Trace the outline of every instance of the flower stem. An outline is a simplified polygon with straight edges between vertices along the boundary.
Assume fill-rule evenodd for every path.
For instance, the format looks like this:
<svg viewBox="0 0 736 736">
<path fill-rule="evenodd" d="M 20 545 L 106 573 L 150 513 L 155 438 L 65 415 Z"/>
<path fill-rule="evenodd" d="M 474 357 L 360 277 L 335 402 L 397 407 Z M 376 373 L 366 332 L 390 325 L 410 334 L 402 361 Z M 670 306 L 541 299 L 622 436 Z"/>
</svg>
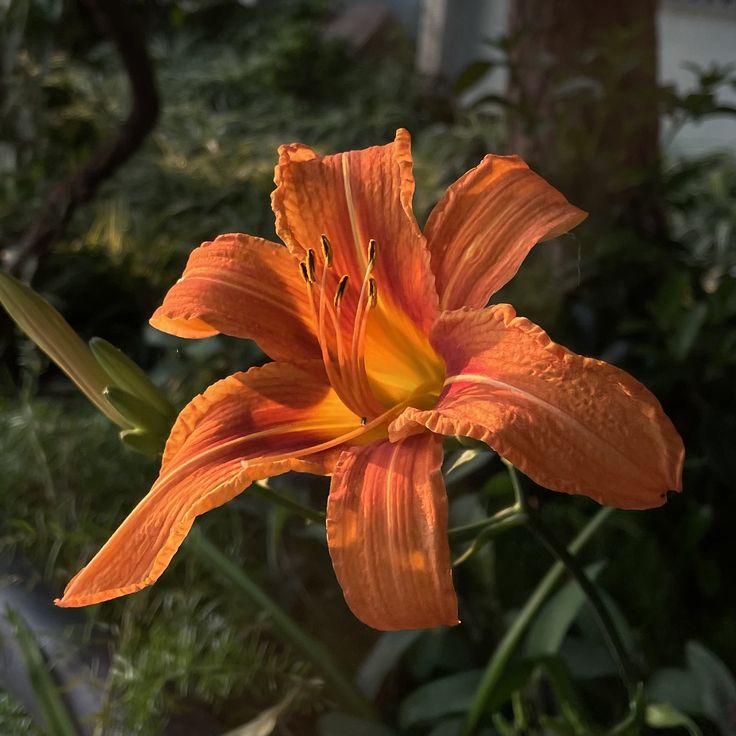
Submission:
<svg viewBox="0 0 736 736">
<path fill-rule="evenodd" d="M 264 481 L 260 481 L 253 484 L 248 492 L 272 502 L 302 517 L 308 522 L 324 526 L 326 517 L 325 513 L 304 505 L 281 493 L 273 489 Z"/>
<path fill-rule="evenodd" d="M 357 715 L 373 720 L 377 719 L 374 708 L 357 688 L 349 677 L 345 675 L 328 650 L 318 641 L 314 639 L 306 632 L 240 568 L 231 561 L 198 530 L 194 529 L 189 536 L 188 545 L 200 560 L 225 579 L 261 610 L 267 614 L 274 627 L 282 637 L 310 661 L 314 668 L 322 674 L 327 685 L 347 709 Z"/>
<path fill-rule="evenodd" d="M 496 648 L 487 666 L 466 718 L 461 732 L 462 736 L 471 736 L 476 730 L 509 660 L 521 638 L 557 584 L 565 574 L 566 569 L 562 562 L 558 561 L 550 569 L 537 586 Z M 614 511 L 610 508 L 602 508 L 591 519 L 569 546 L 568 551 L 571 555 L 577 554 L 592 537 L 599 528 Z"/>
<path fill-rule="evenodd" d="M 596 586 L 590 579 L 577 561 L 557 539 L 538 514 L 529 509 L 519 475 L 515 467 L 504 460 L 509 472 L 517 502 L 527 512 L 527 525 L 537 538 L 557 560 L 563 564 L 572 578 L 576 581 L 586 597 L 596 616 L 606 641 L 616 660 L 621 676 L 630 698 L 634 699 L 637 693 L 638 681 L 624 644 L 609 611 Z"/>
<path fill-rule="evenodd" d="M 478 534 L 483 532 L 490 528 L 500 525 L 505 525 L 512 520 L 516 521 L 511 526 L 522 522 L 517 517 L 523 516 L 523 510 L 517 505 L 512 505 L 487 518 L 460 526 L 452 528 L 448 531 L 448 535 L 451 542 L 460 542 L 475 538 Z"/>
</svg>

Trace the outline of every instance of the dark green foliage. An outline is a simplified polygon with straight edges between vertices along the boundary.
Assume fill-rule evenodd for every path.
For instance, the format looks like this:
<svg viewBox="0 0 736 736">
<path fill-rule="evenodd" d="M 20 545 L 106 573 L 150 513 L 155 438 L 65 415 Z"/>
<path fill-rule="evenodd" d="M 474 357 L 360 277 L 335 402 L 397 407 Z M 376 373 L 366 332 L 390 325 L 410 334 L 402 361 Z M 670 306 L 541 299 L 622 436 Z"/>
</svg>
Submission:
<svg viewBox="0 0 736 736">
<path fill-rule="evenodd" d="M 162 120 L 142 149 L 76 214 L 65 236 L 38 266 L 34 283 L 84 338 L 101 335 L 135 358 L 178 407 L 217 378 L 265 360 L 256 345 L 223 337 L 189 343 L 154 332 L 144 322 L 179 274 L 191 247 L 222 232 L 239 231 L 275 238 L 269 203 L 277 145 L 299 139 L 327 153 L 386 142 L 400 125 L 414 133 L 418 216 L 421 221 L 446 186 L 489 151 L 506 152 L 507 98 L 497 95 L 467 109 L 426 98 L 422 82 L 413 76 L 411 46 L 397 34 L 380 54 L 351 56 L 343 46 L 324 43 L 321 33 L 331 2 L 264 2 L 253 8 L 225 0 L 168 1 L 136 7 L 147 27 L 162 98 Z M 706 734 L 726 733 L 727 712 L 713 703 L 736 657 L 735 595 L 731 572 L 736 432 L 736 162 L 724 158 L 668 163 L 640 188 L 642 198 L 656 195 L 667 229 L 656 234 L 603 205 L 577 233 L 534 251 L 514 282 L 496 296 L 539 322 L 559 342 L 623 366 L 655 391 L 683 434 L 688 453 L 684 494 L 654 513 L 617 515 L 585 549 L 583 564 L 606 561 L 597 581 L 616 603 L 613 618 L 628 625 L 634 658 L 652 693 L 649 704 L 664 701 L 694 718 Z M 101 732 L 156 736 L 173 723 L 206 718 L 202 733 L 223 733 L 287 698 L 291 733 L 346 736 L 345 729 L 374 734 L 384 730 L 332 711 L 336 703 L 313 670 L 283 642 L 267 620 L 206 570 L 184 546 L 163 578 L 150 590 L 90 610 L 93 627 L 79 646 L 100 645 L 111 665 Z M 0 552 L 27 561 L 35 572 L 25 583 L 42 582 L 57 594 L 149 488 L 158 464 L 122 447 L 115 429 L 78 399 L 64 379 L 6 324 L 0 322 Z M 114 50 L 100 41 L 81 4 L 36 0 L 10 0 L 1 26 L 0 179 L 0 248 L 14 245 L 42 214 L 48 191 L 113 131 L 128 109 L 127 85 Z M 523 528 L 496 536 L 454 571 L 464 624 L 458 629 L 418 633 L 403 642 L 381 637 L 366 676 L 382 714 L 404 734 L 455 736 L 480 672 L 552 560 Z M 486 734 L 595 733 L 625 715 L 626 696 L 589 610 L 569 583 L 532 626 L 531 642 L 550 636 L 545 646 L 518 648 L 485 717 Z M 377 639 L 349 615 L 331 571 L 322 531 L 253 493 L 199 521 L 213 542 L 344 663 L 356 670 Z M 470 524 L 507 506 L 513 494 L 505 471 L 495 456 L 449 484 L 453 524 Z M 661 103 L 675 124 L 719 111 L 715 90 L 732 79 L 730 70 L 698 70 L 701 91 L 684 97 L 663 89 Z M 571 539 L 592 515 L 593 503 L 534 490 L 530 495 L 560 539 Z M 553 112 L 563 130 L 562 146 L 588 145 L 564 121 L 575 99 L 591 100 L 600 90 L 580 80 L 562 87 Z M 323 511 L 326 484 L 301 477 L 275 481 L 280 492 Z M 32 723 L 8 696 L 0 693 L 0 732 L 34 735 Z M 638 709 L 632 734 L 660 724 L 686 724 L 668 709 Z M 719 685 L 691 700 L 676 695 L 699 674 L 706 691 L 717 670 Z M 477 81 L 485 67 L 477 63 L 459 80 L 458 93 Z M 530 128 L 544 124 L 525 106 Z M 699 639 L 726 664 L 696 645 L 684 643 Z M 564 172 L 544 172 L 556 184 Z"/>
</svg>

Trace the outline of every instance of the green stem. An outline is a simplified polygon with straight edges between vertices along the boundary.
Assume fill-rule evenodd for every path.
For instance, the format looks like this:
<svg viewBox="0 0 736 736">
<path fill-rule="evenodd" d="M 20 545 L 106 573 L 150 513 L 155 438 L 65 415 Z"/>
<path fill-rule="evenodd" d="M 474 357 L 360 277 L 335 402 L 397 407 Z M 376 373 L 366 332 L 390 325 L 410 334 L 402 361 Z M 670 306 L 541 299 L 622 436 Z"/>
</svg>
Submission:
<svg viewBox="0 0 736 736">
<path fill-rule="evenodd" d="M 637 680 L 628 654 L 610 613 L 597 588 L 574 558 L 568 552 L 536 514 L 529 514 L 528 526 L 550 553 L 564 565 L 570 575 L 577 583 L 584 593 L 596 616 L 605 639 L 617 662 L 623 682 L 631 700 L 636 696 L 637 688 Z"/>
<path fill-rule="evenodd" d="M 485 531 L 490 527 L 494 527 L 517 517 L 521 514 L 522 510 L 518 505 L 513 505 L 498 512 L 490 517 L 461 526 L 452 528 L 448 531 L 448 535 L 451 542 L 460 542 L 475 538 L 480 533 Z"/>
<path fill-rule="evenodd" d="M 492 528 L 498 531 L 523 523 L 523 514 L 520 505 L 516 504 L 498 512 L 490 517 L 464 525 L 449 529 L 448 534 L 450 541 L 454 543 L 475 539 L 479 534 Z M 257 482 L 252 485 L 248 492 L 271 502 L 297 514 L 309 522 L 325 526 L 326 514 L 313 508 L 299 503 L 288 496 L 273 489 L 264 482 Z"/>
<path fill-rule="evenodd" d="M 557 561 L 550 569 L 533 592 L 495 650 L 488 664 L 465 720 L 462 731 L 462 736 L 470 736 L 475 732 L 486 709 L 490 698 L 517 644 L 557 584 L 565 574 L 566 569 L 562 562 Z M 602 508 L 595 514 L 570 545 L 567 551 L 572 555 L 577 554 L 588 542 L 614 510 L 610 508 Z"/>
<path fill-rule="evenodd" d="M 306 657 L 323 676 L 326 682 L 346 708 L 355 714 L 373 720 L 377 720 L 377 715 L 372 705 L 342 671 L 327 649 L 323 645 L 308 634 L 289 616 L 252 580 L 237 566 L 208 541 L 200 531 L 195 529 L 190 533 L 188 543 L 197 556 L 214 571 L 223 577 L 257 606 L 268 614 L 271 622 L 285 640 L 290 643 Z"/>
<path fill-rule="evenodd" d="M 324 526 L 326 518 L 325 513 L 299 503 L 291 498 L 271 488 L 264 482 L 257 482 L 251 486 L 249 493 L 253 494 L 270 501 L 301 516 L 306 520 L 312 523 Z"/>
<path fill-rule="evenodd" d="M 472 527 L 476 535 L 470 545 L 452 563 L 453 567 L 457 567 L 472 557 L 486 544 L 502 532 L 526 523 L 526 513 L 511 507 L 496 515 L 477 524 L 470 524 L 465 527 L 461 527 L 460 530 Z"/>
<path fill-rule="evenodd" d="M 527 513 L 527 523 L 530 529 L 550 553 L 554 557 L 566 567 L 569 574 L 578 584 L 594 611 L 610 650 L 612 651 L 617 662 L 621 676 L 631 700 L 635 697 L 638 683 L 626 649 L 609 611 L 596 586 L 575 559 L 557 539 L 538 514 L 529 509 L 524 490 L 516 468 L 509 461 L 504 461 L 508 469 L 517 502 Z"/>
</svg>

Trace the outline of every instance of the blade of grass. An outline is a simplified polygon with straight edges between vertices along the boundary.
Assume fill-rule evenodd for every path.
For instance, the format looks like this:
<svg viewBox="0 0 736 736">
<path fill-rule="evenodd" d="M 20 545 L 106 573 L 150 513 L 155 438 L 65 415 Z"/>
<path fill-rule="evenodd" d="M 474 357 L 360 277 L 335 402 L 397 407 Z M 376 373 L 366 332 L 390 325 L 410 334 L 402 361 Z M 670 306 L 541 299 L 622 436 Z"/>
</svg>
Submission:
<svg viewBox="0 0 736 736">
<path fill-rule="evenodd" d="M 6 616 L 14 630 L 16 639 L 22 654 L 44 721 L 41 725 L 49 736 L 80 736 L 80 731 L 78 731 L 63 699 L 58 686 L 51 673 L 47 662 L 34 634 L 19 614 L 11 608 L 7 608 Z"/>
<path fill-rule="evenodd" d="M 467 715 L 461 732 L 462 736 L 471 736 L 475 731 L 506 665 L 522 636 L 554 588 L 566 573 L 566 567 L 558 561 L 550 569 L 530 596 L 492 655 Z M 611 508 L 602 508 L 596 513 L 568 547 L 570 555 L 577 554 L 591 538 L 613 511 Z"/>
<path fill-rule="evenodd" d="M 189 536 L 188 545 L 197 556 L 216 573 L 220 575 L 268 615 L 274 626 L 281 636 L 303 654 L 323 676 L 325 681 L 342 703 L 354 713 L 373 720 L 378 719 L 374 708 L 342 670 L 326 648 L 308 634 L 265 593 L 259 586 L 231 561 L 198 530 L 194 529 Z"/>
</svg>

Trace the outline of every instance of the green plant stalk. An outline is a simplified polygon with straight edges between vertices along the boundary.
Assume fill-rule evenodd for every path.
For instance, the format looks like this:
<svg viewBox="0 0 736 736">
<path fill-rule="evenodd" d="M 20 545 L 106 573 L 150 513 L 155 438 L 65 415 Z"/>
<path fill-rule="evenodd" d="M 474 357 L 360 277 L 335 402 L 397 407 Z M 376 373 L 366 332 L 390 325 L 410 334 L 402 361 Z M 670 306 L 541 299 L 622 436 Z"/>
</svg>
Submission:
<svg viewBox="0 0 736 736">
<path fill-rule="evenodd" d="M 539 583 L 510 627 L 495 650 L 488 664 L 463 725 L 461 736 L 471 736 L 476 730 L 492 693 L 501 676 L 506 665 L 520 639 L 554 588 L 567 571 L 562 562 L 557 561 L 550 569 Z M 613 512 L 613 508 L 601 508 L 591 519 L 570 544 L 568 551 L 571 555 L 577 554 L 590 540 L 599 528 Z"/>
<path fill-rule="evenodd" d="M 195 529 L 189 535 L 188 544 L 194 553 L 215 572 L 225 578 L 238 590 L 269 616 L 271 621 L 282 637 L 303 654 L 324 677 L 325 681 L 346 708 L 355 714 L 373 720 L 379 719 L 371 703 L 364 697 L 353 683 L 342 671 L 327 649 L 322 644 L 311 637 L 289 616 L 252 580 L 238 567 L 209 542 L 199 530 Z"/>
<path fill-rule="evenodd" d="M 299 503 L 271 488 L 264 482 L 256 482 L 251 487 L 248 492 L 270 501 L 286 509 L 299 515 L 309 522 L 324 526 L 326 522 L 326 514 L 310 507 Z"/>
<path fill-rule="evenodd" d="M 80 736 L 72 718 L 62 697 L 57 683 L 50 672 L 48 664 L 34 634 L 19 614 L 14 610 L 9 608 L 6 615 L 8 620 L 14 628 L 17 641 L 21 651 L 31 683 L 45 721 L 41 725 L 49 736 Z"/>
<path fill-rule="evenodd" d="M 606 641 L 617 662 L 623 682 L 631 700 L 635 697 L 637 689 L 637 680 L 628 654 L 618 631 L 608 609 L 595 585 L 565 548 L 554 536 L 545 524 L 536 515 L 531 514 L 527 522 L 530 529 L 551 554 L 559 560 L 565 567 L 570 575 L 582 589 L 597 618 Z"/>
<path fill-rule="evenodd" d="M 516 469 L 512 464 L 506 462 L 517 502 L 527 513 L 527 525 L 551 555 L 564 565 L 570 575 L 580 587 L 594 611 L 608 645 L 617 660 L 621 676 L 632 702 L 637 692 L 637 679 L 633 672 L 633 667 L 623 642 L 606 606 L 599 593 L 597 588 L 574 558 L 558 540 L 537 514 L 529 509 L 521 482 Z"/>
<path fill-rule="evenodd" d="M 490 527 L 496 526 L 513 519 L 520 523 L 518 517 L 523 516 L 523 510 L 517 503 L 501 510 L 495 514 L 487 518 L 474 522 L 450 529 L 448 535 L 451 542 L 460 542 L 475 538 L 478 534 L 483 532 Z"/>
<path fill-rule="evenodd" d="M 526 513 L 512 508 L 498 513 L 501 514 L 507 511 L 512 511 L 513 513 L 505 514 L 500 518 L 496 515 L 488 519 L 484 520 L 479 532 L 467 549 L 458 556 L 452 563 L 453 567 L 457 567 L 475 555 L 482 547 L 493 539 L 502 532 L 523 524 L 526 522 Z M 453 539 L 452 532 L 456 530 L 450 530 L 450 539 Z M 458 530 L 460 531 L 466 527 L 462 527 Z M 476 525 L 472 524 L 467 527 L 475 526 Z"/>
<path fill-rule="evenodd" d="M 481 520 L 449 529 L 448 534 L 450 542 L 460 542 L 475 538 L 480 534 L 491 530 L 499 532 L 523 523 L 526 515 L 519 506 L 515 504 Z M 257 482 L 252 485 L 248 492 L 278 505 L 302 517 L 308 522 L 325 526 L 326 513 L 300 503 L 277 491 L 262 482 Z"/>
</svg>

